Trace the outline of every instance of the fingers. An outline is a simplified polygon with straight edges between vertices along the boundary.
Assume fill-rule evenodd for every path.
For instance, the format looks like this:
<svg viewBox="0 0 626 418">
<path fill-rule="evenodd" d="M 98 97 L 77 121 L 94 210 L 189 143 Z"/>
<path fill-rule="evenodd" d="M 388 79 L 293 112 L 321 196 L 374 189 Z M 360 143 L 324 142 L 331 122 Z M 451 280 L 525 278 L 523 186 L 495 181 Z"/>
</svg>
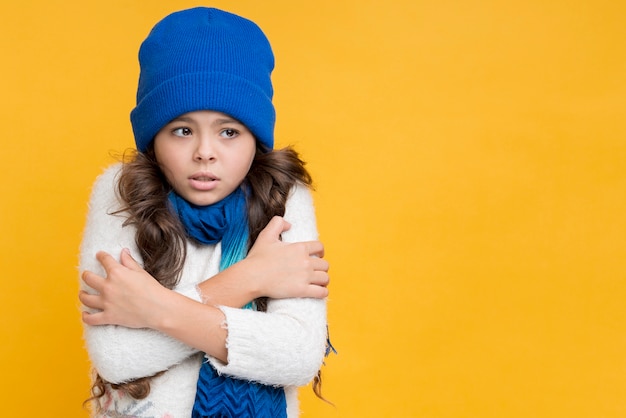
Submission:
<svg viewBox="0 0 626 418">
<path fill-rule="evenodd" d="M 91 288 L 99 292 L 101 291 L 104 284 L 105 278 L 102 277 L 90 271 L 84 271 L 82 274 L 82 279 L 85 284 Z"/>
<path fill-rule="evenodd" d="M 120 258 L 121 263 L 123 266 L 135 271 L 140 271 L 144 269 L 141 266 L 132 256 L 129 249 L 125 248 L 126 249 L 123 249 L 121 253 Z"/>
<path fill-rule="evenodd" d="M 324 271 L 315 271 L 311 283 L 312 284 L 319 286 L 327 287 L 330 283 L 330 279 L 328 273 Z"/>
<path fill-rule="evenodd" d="M 327 288 L 330 283 L 330 279 L 328 276 L 328 274 L 324 273 L 316 272 L 316 274 L 311 279 L 308 285 L 310 287 L 320 287 Z"/>
<path fill-rule="evenodd" d="M 329 264 L 326 260 L 319 258 L 315 257 L 311 257 L 311 265 L 313 269 L 313 270 L 317 271 L 326 272 L 326 274 L 329 270 Z"/>
<path fill-rule="evenodd" d="M 102 302 L 100 295 L 91 294 L 85 291 L 79 291 L 79 299 L 82 304 L 89 308 L 101 310 L 105 308 Z"/>
<path fill-rule="evenodd" d="M 107 272 L 119 265 L 119 264 L 111 255 L 106 252 L 102 251 L 100 251 L 96 254 L 96 258 L 104 268 Z"/>
<path fill-rule="evenodd" d="M 94 326 L 99 325 L 103 325 L 108 323 L 104 321 L 104 313 L 100 312 L 91 313 L 83 311 L 82 314 L 82 320 L 85 324 Z"/>
<path fill-rule="evenodd" d="M 121 264 L 107 252 L 101 251 L 96 254 L 96 259 L 98 260 L 105 270 L 107 278 L 113 270 L 120 266 L 135 270 L 141 268 L 131 256 L 129 250 L 125 249 L 122 251 L 121 258 L 122 264 Z M 84 271 L 82 274 L 83 281 L 90 287 L 100 292 L 104 285 L 106 278 L 98 275 L 90 271 Z"/>
<path fill-rule="evenodd" d="M 324 248 L 323 244 L 319 241 L 309 241 L 302 244 L 304 244 L 309 255 L 316 256 L 322 258 L 324 257 Z"/>
<path fill-rule="evenodd" d="M 312 285 L 310 285 L 307 290 L 308 294 L 308 297 L 318 299 L 323 299 L 329 296 L 329 291 L 327 287 Z"/>
<path fill-rule="evenodd" d="M 266 227 L 261 231 L 256 241 L 274 242 L 280 240 L 280 235 L 291 227 L 291 224 L 282 218 L 278 216 L 274 216 L 270 221 Z"/>
</svg>

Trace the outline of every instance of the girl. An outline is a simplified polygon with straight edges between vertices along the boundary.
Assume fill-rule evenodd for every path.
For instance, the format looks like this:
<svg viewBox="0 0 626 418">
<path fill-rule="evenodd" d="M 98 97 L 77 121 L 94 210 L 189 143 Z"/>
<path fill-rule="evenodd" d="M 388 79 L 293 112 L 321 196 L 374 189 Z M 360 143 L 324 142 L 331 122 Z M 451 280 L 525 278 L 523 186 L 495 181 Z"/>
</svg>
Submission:
<svg viewBox="0 0 626 418">
<path fill-rule="evenodd" d="M 325 303 L 328 265 L 317 237 L 313 205 L 307 186 L 312 182 L 297 154 L 291 149 L 273 151 L 274 113 L 270 75 L 275 61 L 268 40 L 254 22 L 216 9 L 194 8 L 169 15 L 154 27 L 139 50 L 141 70 L 136 105 L 130 115 L 138 151 L 129 162 L 109 168 L 95 183 L 81 249 L 81 294 L 87 349 L 97 374 L 93 390 L 97 416 L 149 417 L 228 416 L 293 417 L 298 415 L 296 387 L 307 383 L 318 374 L 326 348 Z"/>
</svg>

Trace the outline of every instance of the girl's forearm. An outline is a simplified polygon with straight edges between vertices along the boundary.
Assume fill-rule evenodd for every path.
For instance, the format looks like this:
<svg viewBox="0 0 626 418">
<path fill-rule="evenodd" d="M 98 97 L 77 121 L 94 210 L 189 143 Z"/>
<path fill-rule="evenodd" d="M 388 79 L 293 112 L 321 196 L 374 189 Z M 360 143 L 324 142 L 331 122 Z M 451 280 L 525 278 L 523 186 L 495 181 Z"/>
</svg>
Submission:
<svg viewBox="0 0 626 418">
<path fill-rule="evenodd" d="M 200 293 L 203 303 L 214 306 L 227 306 L 237 308 L 242 307 L 258 297 L 262 296 L 251 278 L 252 274 L 250 268 L 247 268 L 246 261 L 242 260 L 225 270 L 197 285 L 198 292 Z"/>
<path fill-rule="evenodd" d="M 153 312 L 153 322 L 150 327 L 166 334 L 186 344 L 204 352 L 226 363 L 228 355 L 226 345 L 227 331 L 224 325 L 225 317 L 221 310 L 211 305 L 205 305 L 172 291 L 167 290 L 167 296 L 162 299 L 162 303 Z"/>
</svg>

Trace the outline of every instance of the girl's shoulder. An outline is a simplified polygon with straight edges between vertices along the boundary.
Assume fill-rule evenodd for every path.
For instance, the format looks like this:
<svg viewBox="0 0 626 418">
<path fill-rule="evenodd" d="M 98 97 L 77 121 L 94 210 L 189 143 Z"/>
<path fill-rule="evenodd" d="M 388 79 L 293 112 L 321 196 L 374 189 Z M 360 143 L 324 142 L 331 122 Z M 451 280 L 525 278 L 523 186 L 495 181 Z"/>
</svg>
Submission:
<svg viewBox="0 0 626 418">
<path fill-rule="evenodd" d="M 284 219 L 293 226 L 282 234 L 282 236 L 285 242 L 290 242 L 307 241 L 317 239 L 317 232 L 315 210 L 311 191 L 306 185 L 298 184 L 291 189 L 285 208 Z"/>
<path fill-rule="evenodd" d="M 313 200 L 311 191 L 309 187 L 298 182 L 290 190 L 286 204 L 286 210 L 302 207 L 313 206 Z"/>
<path fill-rule="evenodd" d="M 92 189 L 109 188 L 116 185 L 118 178 L 122 168 L 122 163 L 115 163 L 103 169 L 103 171 L 97 176 Z"/>
<path fill-rule="evenodd" d="M 104 170 L 95 180 L 92 187 L 90 201 L 90 206 L 103 206 L 110 207 L 111 205 L 115 205 L 119 203 L 117 197 L 116 190 L 118 178 L 121 171 L 122 165 L 121 163 L 116 163 L 104 169 Z"/>
</svg>

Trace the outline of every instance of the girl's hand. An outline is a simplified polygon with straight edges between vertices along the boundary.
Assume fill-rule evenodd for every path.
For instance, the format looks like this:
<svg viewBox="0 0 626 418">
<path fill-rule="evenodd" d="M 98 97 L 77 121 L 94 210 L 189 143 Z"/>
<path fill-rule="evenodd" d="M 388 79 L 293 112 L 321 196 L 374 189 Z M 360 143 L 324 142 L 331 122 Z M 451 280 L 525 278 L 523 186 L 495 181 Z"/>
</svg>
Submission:
<svg viewBox="0 0 626 418">
<path fill-rule="evenodd" d="M 89 325 L 102 325 L 109 324 L 120 325 L 132 328 L 155 327 L 159 310 L 168 291 L 149 274 L 133 259 L 128 250 L 122 250 L 119 263 L 109 254 L 105 252 L 100 252 L 95 256 L 105 269 L 106 278 L 89 271 L 82 272 L 82 280 L 99 294 L 93 294 L 83 291 L 79 292 L 79 300 L 88 307 L 99 311 L 93 313 L 83 312 L 82 317 L 84 322 Z"/>
<path fill-rule="evenodd" d="M 258 297 L 265 296 L 276 299 L 297 297 L 318 298 L 324 298 L 328 296 L 329 274 L 328 276 L 329 265 L 327 261 L 323 259 L 324 249 L 322 242 L 314 241 L 291 243 L 283 243 L 280 238 L 281 234 L 292 226 L 281 217 L 274 217 L 259 235 L 244 262 L 248 265 L 249 273 Z"/>
<path fill-rule="evenodd" d="M 290 228 L 290 224 L 281 217 L 274 217 L 259 235 L 246 258 L 198 285 L 204 303 L 215 306 L 222 305 L 233 307 L 241 307 L 258 297 L 268 297 L 276 299 L 289 298 L 324 298 L 328 296 L 328 262 L 322 259 L 324 252 L 323 245 L 317 241 L 294 243 L 285 243 L 280 240 L 281 233 Z"/>
</svg>

